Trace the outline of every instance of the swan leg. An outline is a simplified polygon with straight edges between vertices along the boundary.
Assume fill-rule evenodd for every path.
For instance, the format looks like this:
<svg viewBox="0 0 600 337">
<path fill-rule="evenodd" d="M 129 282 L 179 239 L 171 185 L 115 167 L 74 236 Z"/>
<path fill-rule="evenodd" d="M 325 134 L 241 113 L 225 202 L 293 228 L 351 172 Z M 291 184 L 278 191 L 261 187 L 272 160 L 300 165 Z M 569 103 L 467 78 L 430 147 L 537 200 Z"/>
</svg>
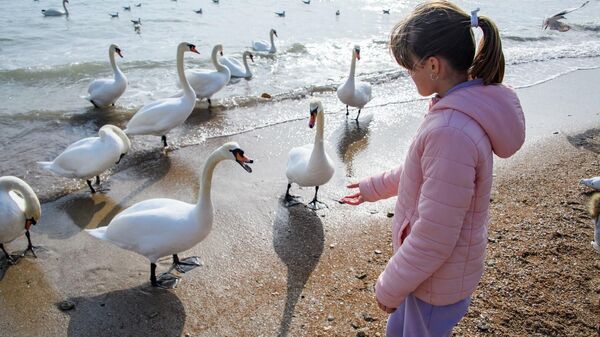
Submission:
<svg viewBox="0 0 600 337">
<path fill-rule="evenodd" d="M 165 148 L 168 147 L 166 135 L 162 135 L 161 139 Z"/>
<path fill-rule="evenodd" d="M 165 273 L 161 274 L 157 279 L 156 274 L 156 264 L 151 262 L 151 274 L 150 279 L 152 287 L 159 287 L 165 289 L 172 289 L 176 287 L 180 280 L 180 278 L 174 275 L 169 273 Z"/>
<path fill-rule="evenodd" d="M 306 207 L 312 210 L 318 210 L 324 208 L 328 208 L 328 206 L 324 203 L 318 200 L 317 201 L 317 197 L 319 186 L 316 186 L 315 189 L 315 193 L 314 197 L 312 201 L 306 205 Z"/>
<path fill-rule="evenodd" d="M 125 155 L 125 153 L 122 153 L 119 158 L 117 162 L 115 163 L 118 164 L 119 164 L 122 159 Z"/>
<path fill-rule="evenodd" d="M 89 101 L 94 105 L 95 108 L 99 108 L 99 106 L 92 100 Z"/>
<path fill-rule="evenodd" d="M 288 183 L 287 189 L 286 192 L 284 199 L 285 203 L 285 207 L 290 207 L 296 205 L 301 204 L 301 197 L 292 195 L 289 192 L 289 191 L 291 187 L 291 183 Z"/>
<path fill-rule="evenodd" d="M 203 265 L 203 264 L 199 257 L 194 256 L 190 257 L 180 260 L 179 259 L 177 254 L 173 254 L 173 268 L 177 270 L 177 271 L 181 273 L 185 273 Z"/>
<path fill-rule="evenodd" d="M 208 104 L 209 109 L 210 109 L 212 105 L 211 100 L 210 98 L 207 98 Z"/>
<path fill-rule="evenodd" d="M 3 244 L 0 244 L 0 248 L 4 253 L 9 264 L 13 265 L 16 264 L 17 260 L 14 259 L 5 249 Z"/>
<path fill-rule="evenodd" d="M 359 109 L 358 112 L 357 117 L 355 119 L 358 123 L 358 119 L 360 115 L 361 111 L 361 109 Z"/>
<path fill-rule="evenodd" d="M 347 110 L 346 116 L 350 115 L 349 114 L 348 104 L 347 106 L 346 104 L 346 112 Z"/>
<path fill-rule="evenodd" d="M 91 192 L 92 193 L 96 193 L 96 190 L 93 188 L 91 180 L 86 180 L 87 183 L 90 188 Z"/>
<path fill-rule="evenodd" d="M 28 229 L 25 234 L 27 238 L 28 242 L 28 244 L 27 249 L 23 252 L 21 256 L 26 256 L 29 251 L 32 253 L 33 257 L 37 258 L 37 256 L 34 249 L 39 247 L 33 245 L 31 241 L 31 237 L 30 232 Z"/>
<path fill-rule="evenodd" d="M 98 174 L 96 177 L 96 182 L 95 183 L 96 185 L 100 185 L 100 178 Z"/>
</svg>

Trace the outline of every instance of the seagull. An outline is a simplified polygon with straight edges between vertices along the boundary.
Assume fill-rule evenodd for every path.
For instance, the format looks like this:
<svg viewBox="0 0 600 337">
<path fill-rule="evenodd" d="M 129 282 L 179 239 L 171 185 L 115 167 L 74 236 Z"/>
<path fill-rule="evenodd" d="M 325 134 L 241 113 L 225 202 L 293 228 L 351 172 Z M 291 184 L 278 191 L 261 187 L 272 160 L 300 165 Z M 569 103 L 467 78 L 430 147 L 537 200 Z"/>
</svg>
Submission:
<svg viewBox="0 0 600 337">
<path fill-rule="evenodd" d="M 569 13 L 579 9 L 583 7 L 590 2 L 589 0 L 585 2 L 581 5 L 582 6 L 566 9 L 550 17 L 545 19 L 543 23 L 543 28 L 544 30 L 548 28 L 552 30 L 556 30 L 560 32 L 564 32 L 569 31 L 571 27 L 567 24 L 558 20 L 565 19 L 565 15 Z"/>
<path fill-rule="evenodd" d="M 219 0 L 212 0 L 212 2 L 218 4 L 219 2 Z"/>
<path fill-rule="evenodd" d="M 138 20 L 129 20 L 135 25 L 133 26 L 137 25 L 141 25 L 141 18 L 138 18 Z"/>
<path fill-rule="evenodd" d="M 281 17 L 285 17 L 285 11 L 281 11 L 283 12 L 275 12 L 275 14 Z"/>
<path fill-rule="evenodd" d="M 383 14 L 390 14 L 390 9 L 385 10 L 387 9 L 383 9 Z"/>
<path fill-rule="evenodd" d="M 340 15 L 340 10 L 336 10 L 336 14 L 335 12 L 336 16 L 338 16 Z"/>
<path fill-rule="evenodd" d="M 202 14 L 203 12 L 201 7 L 200 9 L 196 10 L 193 11 L 198 14 Z"/>
<path fill-rule="evenodd" d="M 117 18 L 119 17 L 119 13 L 117 12 L 113 13 L 107 13 L 113 18 Z"/>
<path fill-rule="evenodd" d="M 309 4 L 310 4 L 310 1 L 312 0 L 301 0 L 304 2 L 302 3 Z"/>
<path fill-rule="evenodd" d="M 123 6 L 123 9 L 126 11 L 130 11 L 131 10 L 131 6 Z"/>
<path fill-rule="evenodd" d="M 141 7 L 142 5 L 142 3 L 138 3 L 137 5 L 136 3 L 136 7 Z"/>
<path fill-rule="evenodd" d="M 580 184 L 581 184 L 600 191 L 600 176 L 595 176 L 597 177 L 594 177 L 586 179 L 582 179 L 580 180 Z"/>
</svg>

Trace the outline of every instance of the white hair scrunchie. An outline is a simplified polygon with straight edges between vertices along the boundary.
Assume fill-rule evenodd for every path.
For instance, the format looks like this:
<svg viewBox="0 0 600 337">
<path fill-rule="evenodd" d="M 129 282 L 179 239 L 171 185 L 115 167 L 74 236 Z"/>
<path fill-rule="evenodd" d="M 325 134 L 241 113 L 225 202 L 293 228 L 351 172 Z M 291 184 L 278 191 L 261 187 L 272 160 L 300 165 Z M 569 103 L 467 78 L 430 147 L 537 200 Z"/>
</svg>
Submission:
<svg viewBox="0 0 600 337">
<path fill-rule="evenodd" d="M 471 11 L 470 22 L 471 20 L 471 27 L 476 28 L 477 28 L 479 24 L 478 19 L 477 13 L 480 11 L 480 8 L 474 9 L 476 10 Z"/>
</svg>

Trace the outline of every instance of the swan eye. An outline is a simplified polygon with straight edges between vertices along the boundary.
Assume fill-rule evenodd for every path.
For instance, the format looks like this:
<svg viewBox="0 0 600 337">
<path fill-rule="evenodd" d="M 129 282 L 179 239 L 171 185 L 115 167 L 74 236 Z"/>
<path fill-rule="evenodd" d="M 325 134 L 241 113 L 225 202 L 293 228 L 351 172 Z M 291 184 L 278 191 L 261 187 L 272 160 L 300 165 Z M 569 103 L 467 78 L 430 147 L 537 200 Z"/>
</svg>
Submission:
<svg viewBox="0 0 600 337">
<path fill-rule="evenodd" d="M 234 149 L 229 151 L 234 155 L 234 157 L 237 161 L 238 159 L 238 157 L 243 157 L 244 155 L 244 151 L 238 148 Z"/>
<path fill-rule="evenodd" d="M 194 50 L 195 49 L 195 45 L 191 44 L 188 44 L 188 48 L 191 50 Z"/>
<path fill-rule="evenodd" d="M 317 114 L 318 110 L 318 106 L 316 107 L 315 108 L 310 110 L 310 114 L 312 115 L 313 114 Z"/>
</svg>

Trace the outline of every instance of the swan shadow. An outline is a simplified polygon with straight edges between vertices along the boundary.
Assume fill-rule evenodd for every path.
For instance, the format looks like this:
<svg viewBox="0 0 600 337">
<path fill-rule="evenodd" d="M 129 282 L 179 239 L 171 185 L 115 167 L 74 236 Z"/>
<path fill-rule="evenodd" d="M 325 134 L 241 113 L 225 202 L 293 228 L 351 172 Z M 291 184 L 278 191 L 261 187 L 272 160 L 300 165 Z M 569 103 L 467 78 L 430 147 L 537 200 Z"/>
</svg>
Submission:
<svg viewBox="0 0 600 337">
<path fill-rule="evenodd" d="M 567 140 L 576 148 L 582 148 L 596 154 L 600 154 L 600 142 L 596 140 L 600 138 L 600 129 L 590 129 L 581 133 L 571 136 L 572 135 L 567 136 Z"/>
<path fill-rule="evenodd" d="M 80 229 L 101 227 L 107 225 L 113 217 L 123 209 L 123 207 L 106 194 L 96 193 L 90 197 L 79 194 L 71 198 L 62 205 L 65 212 L 71 219 L 73 223 L 77 225 Z M 100 219 L 95 215 L 100 214 Z M 106 213 L 105 216 L 101 214 Z"/>
<path fill-rule="evenodd" d="M 172 292 L 150 287 L 147 285 L 134 288 L 114 291 L 96 296 L 72 298 L 68 300 L 75 304 L 75 310 L 67 311 L 70 318 L 68 328 L 68 337 L 91 336 L 99 337 L 108 336 L 178 336 L 182 335 L 186 317 L 184 306 L 177 296 Z"/>
<path fill-rule="evenodd" d="M 358 121 L 346 119 L 342 126 L 334 132 L 333 137 L 337 138 L 336 149 L 341 161 L 346 165 L 348 175 L 353 176 L 353 164 L 355 156 L 366 149 L 369 143 L 369 135 L 370 131 L 368 127 L 372 120 L 372 115 L 369 115 Z"/>
<path fill-rule="evenodd" d="M 283 206 L 284 202 L 281 198 L 273 226 L 273 243 L 274 249 L 280 259 L 287 267 L 287 293 L 285 306 L 278 336 L 283 337 L 288 335 L 295 307 L 308 279 L 318 263 L 324 247 L 324 234 L 323 225 L 318 215 L 314 212 L 305 207 L 299 206 L 287 208 Z"/>
<path fill-rule="evenodd" d="M 120 127 L 125 124 L 132 115 L 126 111 L 128 110 L 117 106 L 113 106 L 104 108 L 98 108 L 91 106 L 86 108 L 84 112 L 72 115 L 69 119 L 72 125 L 85 125 L 92 129 L 98 129 L 107 124 L 111 124 Z"/>
</svg>

